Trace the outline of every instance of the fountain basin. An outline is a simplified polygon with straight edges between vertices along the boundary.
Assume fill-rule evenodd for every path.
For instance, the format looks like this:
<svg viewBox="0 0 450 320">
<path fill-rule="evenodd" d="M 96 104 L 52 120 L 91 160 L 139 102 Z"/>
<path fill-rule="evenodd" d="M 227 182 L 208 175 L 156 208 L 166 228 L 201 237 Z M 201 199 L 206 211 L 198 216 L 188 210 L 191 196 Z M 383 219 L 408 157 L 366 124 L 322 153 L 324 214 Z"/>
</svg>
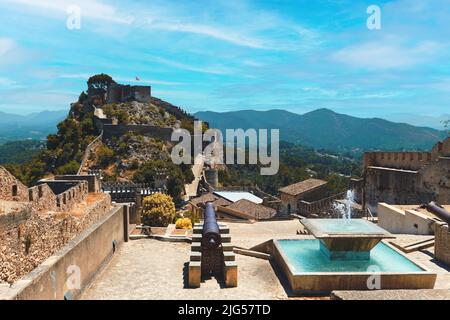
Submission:
<svg viewBox="0 0 450 320">
<path fill-rule="evenodd" d="M 379 276 L 380 289 L 433 289 L 436 279 L 436 274 L 428 271 L 425 267 L 413 262 L 395 248 L 382 241 L 373 248 L 369 259 L 363 260 L 358 259 L 352 260 L 330 260 L 321 250 L 321 242 L 317 239 L 285 239 L 283 240 L 274 240 L 272 254 L 274 258 L 286 276 L 294 293 L 302 295 L 307 294 L 326 294 L 334 290 L 369 290 L 373 288 L 367 285 L 373 279 L 374 275 Z"/>
<path fill-rule="evenodd" d="M 315 238 L 321 240 L 321 250 L 331 259 L 357 259 L 366 260 L 370 258 L 370 250 L 376 246 L 382 239 L 391 238 L 395 238 L 389 232 L 366 220 L 360 219 L 304 219 L 300 221 L 310 232 Z"/>
</svg>

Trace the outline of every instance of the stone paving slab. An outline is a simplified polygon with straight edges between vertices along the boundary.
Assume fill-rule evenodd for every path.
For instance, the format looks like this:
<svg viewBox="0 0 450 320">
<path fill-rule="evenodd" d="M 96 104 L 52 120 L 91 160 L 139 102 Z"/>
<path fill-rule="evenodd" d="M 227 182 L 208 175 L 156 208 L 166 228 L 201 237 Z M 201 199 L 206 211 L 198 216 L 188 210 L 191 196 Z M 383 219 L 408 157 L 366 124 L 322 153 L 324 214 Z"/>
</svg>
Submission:
<svg viewBox="0 0 450 320">
<path fill-rule="evenodd" d="M 95 300 L 110 299 L 177 299 L 200 300 L 223 299 L 241 299 L 245 300 L 266 299 L 287 299 L 287 294 L 274 271 L 269 261 L 245 256 L 237 255 L 236 260 L 238 267 L 238 288 L 221 288 L 221 284 L 213 278 L 201 283 L 201 287 L 194 289 L 186 288 L 187 274 L 187 263 L 189 262 L 190 244 L 180 243 L 163 242 L 151 239 L 143 239 L 128 242 L 123 244 L 110 263 L 83 294 L 81 299 L 91 299 Z"/>
<path fill-rule="evenodd" d="M 450 290 L 442 289 L 423 289 L 419 290 L 386 290 L 364 291 L 332 291 L 331 298 L 335 300 L 450 300 Z"/>
<path fill-rule="evenodd" d="M 197 299 L 201 300 L 210 299 L 285 299 L 292 298 L 289 287 L 281 272 L 273 268 L 270 261 L 242 255 L 236 255 L 236 260 L 238 267 L 238 288 L 224 288 L 214 279 L 207 280 L 197 289 L 186 289 L 188 263 L 190 258 L 190 244 L 165 242 L 152 239 L 142 239 L 128 242 L 121 247 L 110 263 L 83 294 L 82 299 Z M 297 231 L 301 226 L 298 220 L 259 222 L 253 224 L 235 223 L 228 223 L 233 245 L 243 248 L 249 248 L 275 238 L 289 238 L 306 237 L 296 235 Z M 364 294 L 374 295 L 374 299 L 393 299 L 398 298 L 416 293 L 416 298 L 439 299 L 446 298 L 450 287 L 450 267 L 441 263 L 434 258 L 433 249 L 428 249 L 407 254 L 409 258 L 423 265 L 430 271 L 434 271 L 438 274 L 435 289 L 447 289 L 429 292 L 425 290 L 403 290 L 371 292 L 364 292 Z M 343 297 L 350 300 L 350 293 L 339 293 Z M 358 291 L 351 294 L 356 295 L 363 295 Z M 404 235 L 397 235 L 400 239 Z"/>
</svg>

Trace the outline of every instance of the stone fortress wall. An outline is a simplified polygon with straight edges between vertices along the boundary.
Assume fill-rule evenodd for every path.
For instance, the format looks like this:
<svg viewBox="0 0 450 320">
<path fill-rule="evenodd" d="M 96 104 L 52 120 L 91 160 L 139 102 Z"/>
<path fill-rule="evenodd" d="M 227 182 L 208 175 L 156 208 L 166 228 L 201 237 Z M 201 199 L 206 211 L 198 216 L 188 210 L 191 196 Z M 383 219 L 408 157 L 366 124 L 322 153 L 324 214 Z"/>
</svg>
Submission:
<svg viewBox="0 0 450 320">
<path fill-rule="evenodd" d="M 364 155 L 364 167 L 373 166 L 386 167 L 397 168 L 407 170 L 418 170 L 429 163 L 432 159 L 432 152 L 366 152 Z"/>
<path fill-rule="evenodd" d="M 138 86 L 123 85 L 114 83 L 109 86 L 106 93 L 107 97 L 106 99 L 106 103 L 115 103 L 131 101 L 146 102 L 150 102 L 151 92 L 151 86 Z"/>
<path fill-rule="evenodd" d="M 375 213 L 378 202 L 384 202 L 390 204 L 408 204 L 427 203 L 431 201 L 436 201 L 442 204 L 446 204 L 450 203 L 450 137 L 445 140 L 437 143 L 430 152 L 367 152 L 364 156 L 364 182 L 362 186 L 363 203 L 364 207 L 370 207 Z"/>
<path fill-rule="evenodd" d="M 98 179 L 97 177 L 85 176 L 79 176 L 76 180 L 70 177 L 58 176 L 59 180 L 40 180 L 36 186 L 28 188 L 12 175 L 4 168 L 0 166 L 0 179 L 1 183 L 0 194 L 0 283 L 5 282 L 11 283 L 32 270 L 48 257 L 59 249 L 74 237 L 111 209 L 111 199 L 109 195 L 100 193 L 89 193 L 89 185 L 97 185 L 92 179 Z"/>
</svg>

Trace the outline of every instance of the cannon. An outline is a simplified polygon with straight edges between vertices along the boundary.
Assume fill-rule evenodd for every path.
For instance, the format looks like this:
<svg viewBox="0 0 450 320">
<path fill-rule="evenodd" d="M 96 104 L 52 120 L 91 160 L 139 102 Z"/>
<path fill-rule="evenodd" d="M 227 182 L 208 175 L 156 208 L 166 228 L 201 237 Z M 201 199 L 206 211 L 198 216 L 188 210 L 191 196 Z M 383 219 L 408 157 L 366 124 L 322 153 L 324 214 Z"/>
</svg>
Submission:
<svg viewBox="0 0 450 320">
<path fill-rule="evenodd" d="M 445 222 L 450 224 L 450 212 L 447 211 L 442 207 L 433 201 L 427 204 L 423 204 L 421 207 L 435 214 L 436 215 Z"/>
<path fill-rule="evenodd" d="M 207 277 L 214 276 L 218 278 L 222 277 L 223 271 L 224 258 L 223 251 L 221 247 L 222 242 L 221 240 L 220 229 L 216 219 L 216 215 L 212 202 L 206 203 L 201 244 L 201 248 L 202 276 Z"/>
<path fill-rule="evenodd" d="M 215 211 L 212 202 L 206 203 L 204 218 L 204 222 L 202 236 L 202 247 L 210 249 L 217 249 L 221 244 L 221 238 L 219 226 L 217 222 L 216 217 Z"/>
<path fill-rule="evenodd" d="M 200 287 L 201 281 L 209 279 L 213 277 L 218 281 L 222 282 L 227 287 L 237 287 L 237 266 L 236 262 L 228 226 L 222 223 L 220 226 L 217 222 L 216 215 L 213 203 L 207 202 L 205 206 L 203 223 L 198 223 L 194 225 L 192 239 L 191 252 L 188 275 L 188 281 L 189 287 L 195 288 Z"/>
</svg>

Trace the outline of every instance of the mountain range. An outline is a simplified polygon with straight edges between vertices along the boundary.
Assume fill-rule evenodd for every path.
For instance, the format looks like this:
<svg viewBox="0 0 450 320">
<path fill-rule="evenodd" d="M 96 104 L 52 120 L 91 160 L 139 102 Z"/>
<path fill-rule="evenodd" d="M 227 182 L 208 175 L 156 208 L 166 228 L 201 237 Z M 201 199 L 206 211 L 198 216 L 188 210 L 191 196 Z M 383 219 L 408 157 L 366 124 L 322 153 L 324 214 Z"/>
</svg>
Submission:
<svg viewBox="0 0 450 320">
<path fill-rule="evenodd" d="M 225 135 L 225 129 L 249 128 L 262 129 L 280 129 L 280 139 L 289 142 L 313 147 L 339 151 L 356 149 L 365 150 L 428 150 L 438 141 L 446 137 L 448 132 L 427 127 L 419 127 L 404 123 L 399 123 L 377 118 L 360 118 L 338 113 L 328 109 L 319 109 L 303 114 L 298 114 L 283 110 L 273 110 L 265 111 L 245 110 L 226 112 L 216 112 L 210 111 L 198 112 L 194 114 L 196 118 L 209 122 L 210 127 L 221 129 Z M 57 111 L 45 111 L 24 115 L 19 115 L 0 112 L 0 144 L 8 141 L 30 139 L 45 139 L 48 134 L 56 132 L 56 125 L 67 116 L 68 110 L 61 110 Z"/>
<path fill-rule="evenodd" d="M 58 111 L 46 111 L 38 112 L 26 115 L 20 115 L 0 112 L 0 143 L 3 143 L 7 141 L 30 139 L 44 139 L 49 134 L 57 131 L 56 125 L 66 117 L 68 112 L 67 110 L 60 110 Z"/>
<path fill-rule="evenodd" d="M 245 110 L 219 113 L 208 111 L 195 113 L 195 117 L 209 123 L 210 127 L 220 129 L 224 135 L 226 129 L 235 129 L 239 128 L 246 129 L 252 128 L 259 129 L 280 129 L 280 140 L 313 147 L 339 151 L 356 149 L 363 150 L 428 150 L 438 141 L 446 137 L 448 132 L 426 127 L 419 127 L 403 123 L 397 123 L 378 118 L 360 118 L 338 113 L 324 108 L 309 112 L 301 115 L 283 110 L 275 110 L 263 111 Z"/>
</svg>

